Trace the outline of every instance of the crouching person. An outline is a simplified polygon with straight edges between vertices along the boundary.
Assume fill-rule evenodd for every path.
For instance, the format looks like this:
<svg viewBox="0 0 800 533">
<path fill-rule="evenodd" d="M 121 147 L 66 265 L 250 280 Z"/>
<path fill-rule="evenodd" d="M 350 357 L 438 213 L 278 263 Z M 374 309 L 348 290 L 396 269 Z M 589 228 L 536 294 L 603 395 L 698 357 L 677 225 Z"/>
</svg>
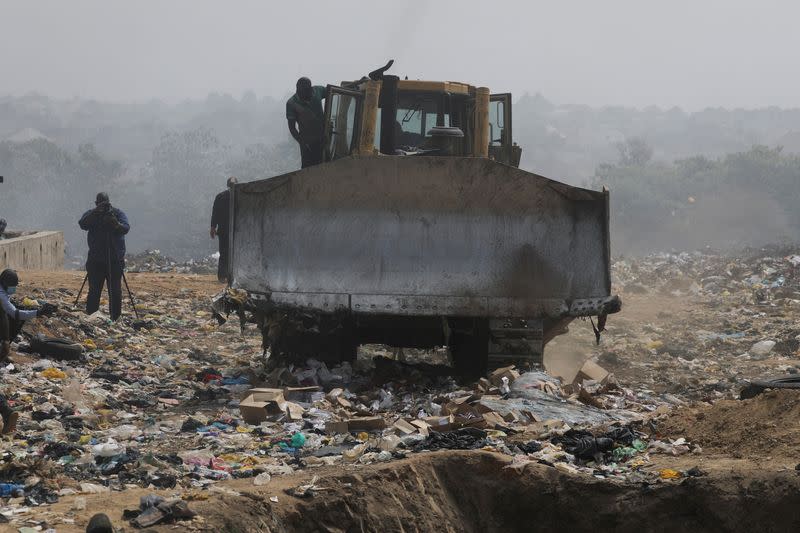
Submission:
<svg viewBox="0 0 800 533">
<path fill-rule="evenodd" d="M 19 281 L 18 275 L 14 270 L 6 269 L 0 275 L 0 306 L 2 310 L 0 314 L 0 362 L 7 359 L 10 354 L 10 344 L 19 334 L 25 321 L 40 316 L 50 316 L 58 309 L 53 304 L 44 303 L 39 310 L 19 310 L 12 302 L 10 298 L 16 291 Z"/>
<path fill-rule="evenodd" d="M 48 316 L 57 310 L 56 306 L 46 303 L 37 310 L 20 310 L 12 303 L 10 297 L 14 294 L 19 283 L 18 275 L 14 270 L 6 269 L 0 275 L 0 325 L 0 363 L 8 360 L 10 353 L 10 346 L 19 334 L 25 321 L 40 316 Z M 11 409 L 4 395 L 0 393 L 0 415 L 3 423 L 2 434 L 6 435 L 15 433 L 16 425 L 19 414 Z"/>
</svg>

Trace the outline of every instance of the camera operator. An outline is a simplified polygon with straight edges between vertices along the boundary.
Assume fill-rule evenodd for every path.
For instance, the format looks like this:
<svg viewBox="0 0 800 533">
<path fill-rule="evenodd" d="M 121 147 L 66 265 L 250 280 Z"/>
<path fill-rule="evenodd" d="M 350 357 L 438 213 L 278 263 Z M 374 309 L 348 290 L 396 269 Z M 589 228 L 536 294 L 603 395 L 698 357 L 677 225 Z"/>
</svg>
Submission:
<svg viewBox="0 0 800 533">
<path fill-rule="evenodd" d="M 81 229 L 88 231 L 87 238 L 89 249 L 86 266 L 89 288 L 85 312 L 90 315 L 99 309 L 100 299 L 104 284 L 107 283 L 109 298 L 109 313 L 112 320 L 116 321 L 121 314 L 122 304 L 122 295 L 121 282 L 124 268 L 125 248 L 125 237 L 130 228 L 127 217 L 124 212 L 112 206 L 107 193 L 101 192 L 96 195 L 95 208 L 84 213 L 79 222 Z"/>
</svg>

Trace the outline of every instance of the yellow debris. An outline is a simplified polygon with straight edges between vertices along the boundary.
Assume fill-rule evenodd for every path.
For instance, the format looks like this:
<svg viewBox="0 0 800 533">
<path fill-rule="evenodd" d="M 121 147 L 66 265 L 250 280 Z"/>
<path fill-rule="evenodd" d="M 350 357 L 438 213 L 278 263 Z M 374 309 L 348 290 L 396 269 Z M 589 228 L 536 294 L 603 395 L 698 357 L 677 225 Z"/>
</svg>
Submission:
<svg viewBox="0 0 800 533">
<path fill-rule="evenodd" d="M 681 472 L 671 469 L 660 469 L 659 474 L 661 479 L 678 479 L 682 477 Z"/>
<path fill-rule="evenodd" d="M 247 301 L 247 292 L 243 290 L 239 289 L 231 289 L 226 289 L 226 298 L 230 301 L 237 304 L 242 305 Z"/>
<path fill-rule="evenodd" d="M 49 367 L 41 372 L 40 375 L 45 378 L 53 380 L 57 379 L 59 380 L 64 379 L 68 376 L 64 372 L 54 367 Z"/>
</svg>

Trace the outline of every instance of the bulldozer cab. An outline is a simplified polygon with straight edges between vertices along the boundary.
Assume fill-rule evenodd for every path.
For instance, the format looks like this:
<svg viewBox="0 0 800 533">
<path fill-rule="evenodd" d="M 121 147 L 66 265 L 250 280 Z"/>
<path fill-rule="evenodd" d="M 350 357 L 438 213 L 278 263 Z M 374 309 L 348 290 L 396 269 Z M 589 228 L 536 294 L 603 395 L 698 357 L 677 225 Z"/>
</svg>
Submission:
<svg viewBox="0 0 800 533">
<path fill-rule="evenodd" d="M 486 157 L 511 166 L 519 167 L 521 149 L 513 142 L 512 128 L 511 93 L 490 95 L 489 90 L 455 82 L 437 82 L 410 80 L 400 80 L 394 76 L 385 76 L 380 80 L 362 80 L 355 82 L 343 82 L 341 86 L 328 85 L 325 110 L 325 161 L 332 161 L 347 156 L 379 153 L 392 156 L 463 156 Z"/>
</svg>

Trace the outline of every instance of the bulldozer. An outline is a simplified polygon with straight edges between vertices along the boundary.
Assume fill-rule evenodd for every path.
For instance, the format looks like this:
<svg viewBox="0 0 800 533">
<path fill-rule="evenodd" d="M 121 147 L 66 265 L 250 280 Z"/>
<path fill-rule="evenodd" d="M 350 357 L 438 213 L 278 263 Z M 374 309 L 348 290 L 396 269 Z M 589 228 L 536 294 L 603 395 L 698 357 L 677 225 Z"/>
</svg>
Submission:
<svg viewBox="0 0 800 533">
<path fill-rule="evenodd" d="M 489 89 L 459 82 L 408 80 L 386 73 L 392 62 L 360 79 L 327 86 L 325 105 L 325 163 L 274 177 L 231 186 L 230 287 L 246 291 L 271 357 L 312 357 L 330 362 L 355 359 L 360 344 L 427 349 L 447 346 L 457 372 L 474 376 L 508 363 L 532 368 L 542 364 L 544 346 L 578 317 L 598 317 L 596 332 L 602 331 L 607 315 L 621 310 L 621 300 L 610 292 L 609 192 L 575 187 L 520 169 L 521 149 L 513 140 L 511 93 L 492 94 Z"/>
</svg>

